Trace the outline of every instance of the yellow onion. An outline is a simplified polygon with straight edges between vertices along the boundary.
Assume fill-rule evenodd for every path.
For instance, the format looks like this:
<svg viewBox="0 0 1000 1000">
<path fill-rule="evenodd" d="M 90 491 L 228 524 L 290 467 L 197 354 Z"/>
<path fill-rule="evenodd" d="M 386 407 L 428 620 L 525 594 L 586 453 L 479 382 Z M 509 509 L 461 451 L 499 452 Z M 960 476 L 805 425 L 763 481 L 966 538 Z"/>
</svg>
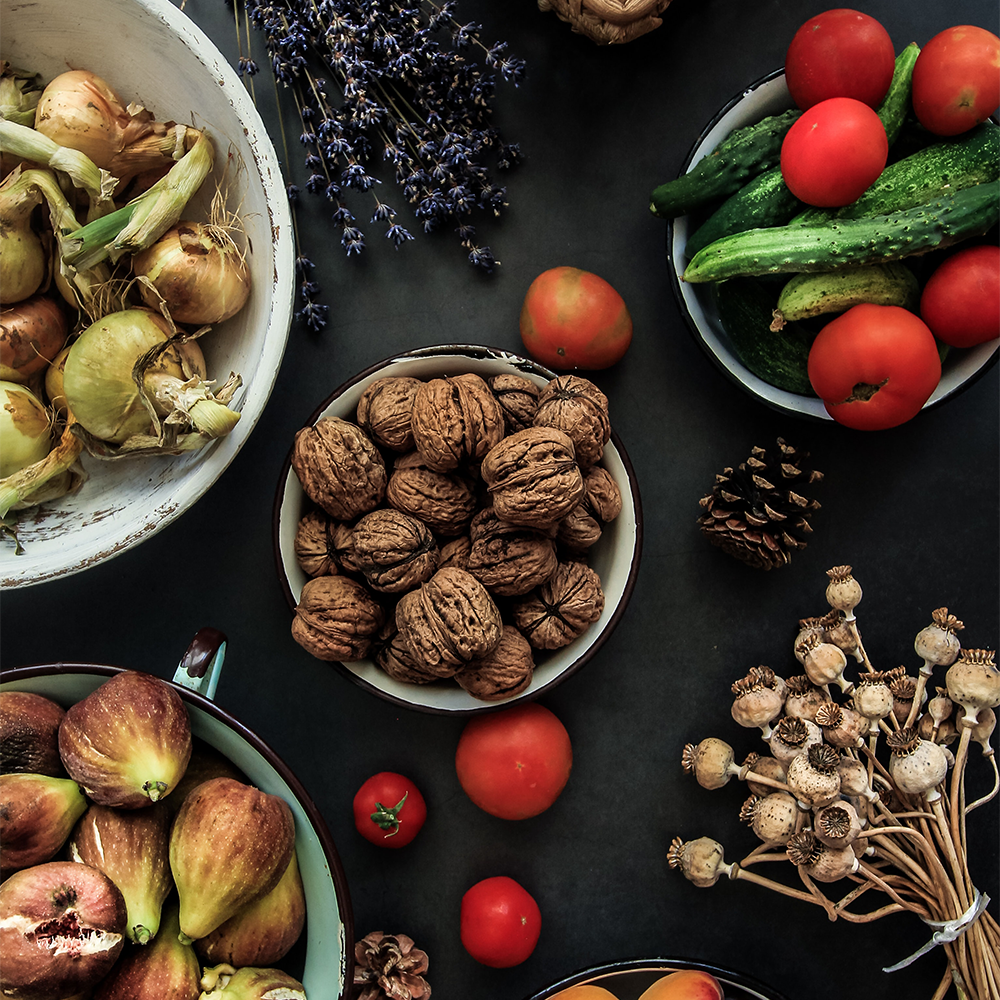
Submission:
<svg viewBox="0 0 1000 1000">
<path fill-rule="evenodd" d="M 7 381 L 24 383 L 47 367 L 64 345 L 68 335 L 68 321 L 65 313 L 55 300 L 45 295 L 37 295 L 0 309 L 0 378 Z"/>
<path fill-rule="evenodd" d="M 67 411 L 67 405 L 64 390 L 64 372 L 66 360 L 72 344 L 67 344 L 58 353 L 46 370 L 44 381 L 45 395 L 48 402 L 58 416 L 63 416 Z"/>
<path fill-rule="evenodd" d="M 0 479 L 5 479 L 29 465 L 42 459 L 48 454 L 51 446 L 51 425 L 47 411 L 37 396 L 24 386 L 8 381 L 0 381 L 0 396 L 2 400 L 0 407 Z"/>
<path fill-rule="evenodd" d="M 194 221 L 180 221 L 151 246 L 133 257 L 132 270 L 135 275 L 148 279 L 149 284 L 140 281 L 140 293 L 144 302 L 154 310 L 163 304 L 175 322 L 198 325 L 219 323 L 236 314 L 246 302 L 250 289 L 250 275 L 240 248 L 224 227 Z"/>
<path fill-rule="evenodd" d="M 43 198 L 35 188 L 20 181 L 20 170 L 14 170 L 0 185 L 0 304 L 6 305 L 22 301 L 36 293 L 45 279 L 48 267 L 46 254 L 40 237 L 32 227 L 32 214 Z"/>
</svg>

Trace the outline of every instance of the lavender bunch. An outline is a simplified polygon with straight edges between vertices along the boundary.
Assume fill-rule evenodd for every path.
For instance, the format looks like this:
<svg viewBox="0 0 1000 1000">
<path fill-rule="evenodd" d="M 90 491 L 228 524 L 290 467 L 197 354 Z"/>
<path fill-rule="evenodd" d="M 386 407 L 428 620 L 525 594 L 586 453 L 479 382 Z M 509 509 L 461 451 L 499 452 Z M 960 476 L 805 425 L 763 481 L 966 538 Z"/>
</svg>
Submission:
<svg viewBox="0 0 1000 1000">
<path fill-rule="evenodd" d="M 481 209 L 499 216 L 506 203 L 506 188 L 496 183 L 486 162 L 489 158 L 502 171 L 520 161 L 520 147 L 503 141 L 491 118 L 496 76 L 517 86 L 525 71 L 524 61 L 510 56 L 505 41 L 488 47 L 480 40 L 481 24 L 459 22 L 453 0 L 242 0 L 248 51 L 252 29 L 263 35 L 274 80 L 290 93 L 301 125 L 307 192 L 327 200 L 346 255 L 360 253 L 366 245 L 357 203 L 370 199 L 363 213 L 397 249 L 414 238 L 390 203 L 380 197 L 376 163 L 390 171 L 417 224 L 428 234 L 450 224 L 473 265 L 489 273 L 499 264 L 488 246 L 478 246 L 471 215 Z M 326 307 L 319 303 L 312 263 L 299 249 L 297 262 L 302 310 L 296 315 L 315 331 L 326 324 Z M 252 78 L 259 68 L 250 55 L 240 55 L 239 73 Z M 301 191 L 289 184 L 293 213 Z M 485 62 L 485 71 L 468 55 L 475 50 Z"/>
</svg>

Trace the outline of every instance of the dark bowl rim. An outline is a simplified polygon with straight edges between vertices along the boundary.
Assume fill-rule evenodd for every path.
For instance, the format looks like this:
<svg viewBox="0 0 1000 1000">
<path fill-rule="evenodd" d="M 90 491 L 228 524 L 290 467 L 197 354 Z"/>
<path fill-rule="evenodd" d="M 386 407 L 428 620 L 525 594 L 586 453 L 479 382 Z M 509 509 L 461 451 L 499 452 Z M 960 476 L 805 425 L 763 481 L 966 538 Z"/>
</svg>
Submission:
<svg viewBox="0 0 1000 1000">
<path fill-rule="evenodd" d="M 629 486 L 635 521 L 635 541 L 627 579 L 620 600 L 605 626 L 584 653 L 554 678 L 534 691 L 502 702 L 477 704 L 460 711 L 414 703 L 375 687 L 340 661 L 331 661 L 331 666 L 362 689 L 394 705 L 424 714 L 467 717 L 501 711 L 511 705 L 535 700 L 586 665 L 615 630 L 630 601 L 636 585 L 643 543 L 643 526 L 641 501 L 634 467 L 617 433 L 612 428 L 610 439 L 624 467 Z M 467 355 L 473 358 L 486 359 L 501 356 L 516 368 L 549 379 L 557 377 L 557 373 L 531 359 L 502 348 L 488 345 L 451 343 L 419 348 L 391 355 L 350 377 L 313 409 L 303 426 L 311 426 L 336 399 L 359 382 L 395 362 L 443 356 Z M 291 470 L 293 446 L 290 446 L 281 467 L 272 510 L 272 545 L 279 584 L 290 611 L 294 614 L 296 604 L 283 567 L 280 548 L 281 509 L 285 485 Z M 585 378 L 587 373 L 574 371 L 563 374 L 579 374 Z"/>
<path fill-rule="evenodd" d="M 264 740 L 212 700 L 170 680 L 159 678 L 168 684 L 187 702 L 208 714 L 231 729 L 257 751 L 288 785 L 304 810 L 319 840 L 330 871 L 344 929 L 344 954 L 342 960 L 344 975 L 343 991 L 338 1000 L 347 1000 L 352 995 L 354 959 L 354 921 L 349 889 L 343 864 L 328 827 L 316 803 L 287 763 Z M 67 675 L 90 674 L 109 678 L 129 669 L 112 665 L 71 662 L 31 664 L 5 669 L 0 678 L 0 684 L 52 675 Z"/>
<path fill-rule="evenodd" d="M 666 245 L 667 271 L 676 302 L 688 329 L 701 350 L 728 381 L 737 386 L 760 403 L 781 414 L 816 424 L 832 423 L 834 418 L 807 413 L 758 394 L 741 381 L 734 373 L 730 371 L 706 344 L 684 301 L 676 271 L 672 265 L 673 255 L 674 220 L 666 220 Z M 779 67 L 758 78 L 729 100 L 716 112 L 691 144 L 677 176 L 687 172 L 697 150 L 720 120 L 750 94 L 766 84 L 784 76 L 784 67 Z M 1000 345 L 981 366 L 949 392 L 923 407 L 921 412 L 933 410 L 960 394 L 980 380 L 1000 359 Z M 999 121 L 995 115 L 990 120 Z"/>
</svg>

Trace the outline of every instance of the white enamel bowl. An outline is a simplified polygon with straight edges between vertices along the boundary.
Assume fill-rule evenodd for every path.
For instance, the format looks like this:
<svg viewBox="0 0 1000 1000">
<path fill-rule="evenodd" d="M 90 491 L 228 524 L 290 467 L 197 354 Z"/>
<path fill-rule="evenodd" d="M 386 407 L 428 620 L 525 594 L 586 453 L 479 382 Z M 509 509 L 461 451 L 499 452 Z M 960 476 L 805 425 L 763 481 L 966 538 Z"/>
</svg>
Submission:
<svg viewBox="0 0 1000 1000">
<path fill-rule="evenodd" d="M 89 478 L 77 494 L 17 513 L 18 536 L 24 551 L 19 556 L 9 539 L 0 539 L 0 587 L 28 586 L 78 572 L 121 553 L 164 528 L 194 504 L 227 468 L 255 426 L 271 392 L 287 342 L 294 298 L 294 255 L 289 208 L 278 161 L 261 119 L 236 73 L 205 34 L 169 0 L 0 0 L 0 55 L 14 66 L 39 73 L 45 82 L 66 69 L 87 68 L 102 77 L 127 101 L 146 105 L 158 120 L 174 120 L 207 130 L 215 142 L 215 171 L 204 183 L 191 211 L 205 219 L 215 183 L 224 177 L 230 208 L 237 205 L 247 233 L 253 290 L 245 309 L 201 338 L 210 377 L 220 384 L 234 371 L 243 377 L 233 404 L 242 416 L 231 434 L 197 453 L 111 462 L 83 457 Z"/>
<path fill-rule="evenodd" d="M 520 694 L 496 703 L 479 701 L 451 681 L 420 685 L 402 683 L 391 678 L 371 660 L 333 664 L 352 680 L 378 696 L 407 707 L 432 713 L 482 713 L 534 698 L 572 674 L 592 658 L 620 620 L 634 588 L 641 553 L 642 527 L 640 498 L 634 472 L 621 442 L 613 431 L 601 461 L 617 482 L 623 497 L 623 512 L 606 527 L 601 539 L 589 550 L 588 562 L 600 577 L 606 603 L 601 617 L 567 647 L 537 657 L 531 685 Z M 355 376 L 323 402 L 305 423 L 311 425 L 324 415 L 353 420 L 361 394 L 369 384 L 380 377 L 405 375 L 422 379 L 473 372 L 484 377 L 505 373 L 519 374 L 542 387 L 556 374 L 525 358 L 488 347 L 467 345 L 445 345 L 411 352 L 386 360 Z M 307 577 L 295 557 L 294 540 L 298 522 L 310 505 L 291 466 L 290 452 L 279 480 L 274 512 L 274 538 L 279 577 L 290 608 L 294 610 Z M 610 402 L 611 420 L 614 424 L 614 400 Z"/>
</svg>

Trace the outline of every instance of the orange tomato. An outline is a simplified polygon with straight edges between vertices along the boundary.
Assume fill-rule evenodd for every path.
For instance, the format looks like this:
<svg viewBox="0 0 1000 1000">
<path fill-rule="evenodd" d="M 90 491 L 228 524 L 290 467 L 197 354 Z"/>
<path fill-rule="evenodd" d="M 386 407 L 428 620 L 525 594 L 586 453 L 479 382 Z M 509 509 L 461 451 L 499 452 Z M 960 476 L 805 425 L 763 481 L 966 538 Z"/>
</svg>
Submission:
<svg viewBox="0 0 1000 1000">
<path fill-rule="evenodd" d="M 668 974 L 655 982 L 640 996 L 640 1000 L 723 1000 L 722 987 L 714 976 L 702 970 L 680 970 Z"/>
</svg>

